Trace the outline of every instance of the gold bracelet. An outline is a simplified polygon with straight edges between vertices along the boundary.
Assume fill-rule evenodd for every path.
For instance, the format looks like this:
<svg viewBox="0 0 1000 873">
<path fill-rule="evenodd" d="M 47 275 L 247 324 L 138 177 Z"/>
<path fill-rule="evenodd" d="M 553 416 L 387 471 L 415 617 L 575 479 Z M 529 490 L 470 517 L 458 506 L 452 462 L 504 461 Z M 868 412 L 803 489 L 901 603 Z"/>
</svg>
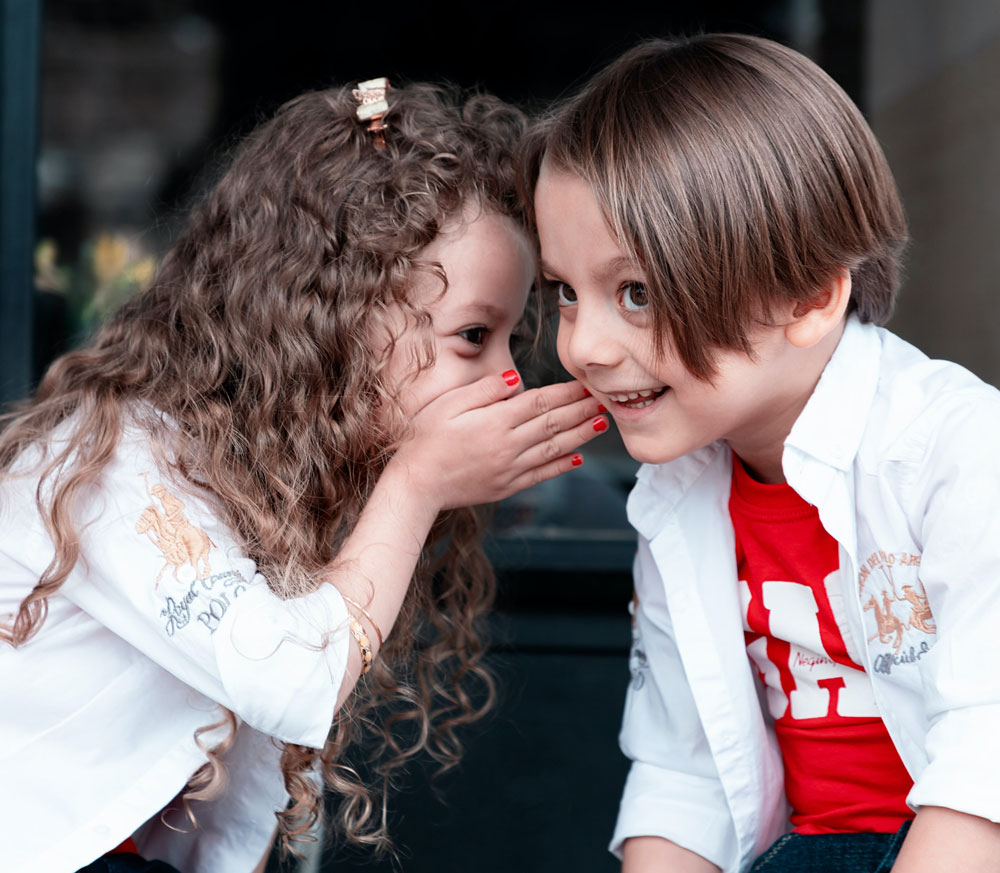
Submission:
<svg viewBox="0 0 1000 873">
<path fill-rule="evenodd" d="M 342 599 L 347 603 L 355 607 L 374 630 L 378 639 L 379 650 L 381 650 L 383 643 L 383 637 L 380 628 L 363 606 L 347 595 L 341 594 Z"/>
<path fill-rule="evenodd" d="M 353 615 L 349 615 L 349 628 L 359 647 L 361 655 L 362 664 L 361 675 L 366 674 L 371 668 L 374 658 L 369 638 L 360 622 Z"/>
</svg>

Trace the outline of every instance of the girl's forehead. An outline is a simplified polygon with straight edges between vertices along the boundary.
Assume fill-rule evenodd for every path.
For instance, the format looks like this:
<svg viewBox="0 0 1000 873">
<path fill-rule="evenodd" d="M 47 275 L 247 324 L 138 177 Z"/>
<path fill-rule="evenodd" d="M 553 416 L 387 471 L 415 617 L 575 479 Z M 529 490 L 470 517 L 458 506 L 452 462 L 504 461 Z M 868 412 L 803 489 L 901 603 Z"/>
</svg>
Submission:
<svg viewBox="0 0 1000 873">
<path fill-rule="evenodd" d="M 443 294 L 439 271 L 435 268 L 419 270 L 411 290 L 425 306 L 446 306 L 451 310 L 475 308 L 484 312 L 508 311 L 513 308 L 522 308 L 534 278 L 535 268 L 534 249 L 524 230 L 508 217 L 487 212 L 481 212 L 448 227 L 420 253 L 423 263 L 438 265 L 447 282 L 447 289 Z"/>
<path fill-rule="evenodd" d="M 523 253 L 530 256 L 533 249 L 527 234 L 511 217 L 478 209 L 471 209 L 448 219 L 434 239 L 420 253 L 420 260 L 441 262 L 443 267 L 445 260 L 458 264 L 466 265 L 487 253 L 505 251 L 510 255 Z"/>
</svg>

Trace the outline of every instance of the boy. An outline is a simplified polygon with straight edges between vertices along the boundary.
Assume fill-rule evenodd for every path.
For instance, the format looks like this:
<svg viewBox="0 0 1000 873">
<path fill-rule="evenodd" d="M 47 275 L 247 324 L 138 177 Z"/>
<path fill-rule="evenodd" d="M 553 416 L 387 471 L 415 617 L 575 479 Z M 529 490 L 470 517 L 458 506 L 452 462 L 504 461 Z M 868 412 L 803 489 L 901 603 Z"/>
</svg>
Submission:
<svg viewBox="0 0 1000 873">
<path fill-rule="evenodd" d="M 891 313 L 906 230 L 898 195 L 882 152 L 856 107 L 818 67 L 788 48 L 749 36 L 709 34 L 677 42 L 651 42 L 629 51 L 538 127 L 524 148 L 524 190 L 532 198 L 544 272 L 561 308 L 558 347 L 563 364 L 614 416 L 629 452 L 644 463 L 629 501 L 629 519 L 637 529 L 635 647 L 620 743 L 632 762 L 612 846 L 627 871 L 879 871 L 1000 870 L 1000 649 L 994 641 L 1000 602 L 994 594 L 1000 565 L 999 460 L 1000 394 L 957 365 L 931 360 L 878 325 Z"/>
</svg>

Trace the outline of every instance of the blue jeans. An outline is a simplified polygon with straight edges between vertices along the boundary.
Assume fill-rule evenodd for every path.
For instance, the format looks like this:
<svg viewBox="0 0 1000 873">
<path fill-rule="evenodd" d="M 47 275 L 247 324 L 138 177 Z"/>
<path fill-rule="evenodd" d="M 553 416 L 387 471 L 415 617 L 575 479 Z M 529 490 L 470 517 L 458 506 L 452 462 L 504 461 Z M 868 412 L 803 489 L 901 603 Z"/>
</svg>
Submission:
<svg viewBox="0 0 1000 873">
<path fill-rule="evenodd" d="M 908 820 L 894 833 L 845 833 L 814 835 L 788 834 L 782 836 L 758 858 L 749 873 L 888 873 L 894 862 L 910 825 Z"/>
</svg>

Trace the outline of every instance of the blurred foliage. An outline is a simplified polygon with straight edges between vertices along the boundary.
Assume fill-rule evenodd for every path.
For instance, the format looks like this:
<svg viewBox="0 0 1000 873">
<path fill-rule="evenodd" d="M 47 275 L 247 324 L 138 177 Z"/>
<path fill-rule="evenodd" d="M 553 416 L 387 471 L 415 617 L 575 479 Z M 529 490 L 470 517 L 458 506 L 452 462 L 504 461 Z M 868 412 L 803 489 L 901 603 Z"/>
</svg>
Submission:
<svg viewBox="0 0 1000 873">
<path fill-rule="evenodd" d="M 37 290 L 65 296 L 69 331 L 78 342 L 90 335 L 125 301 L 150 287 L 157 268 L 157 259 L 134 238 L 122 233 L 102 232 L 81 246 L 76 264 L 61 263 L 56 243 L 50 239 L 41 239 L 35 248 L 35 286 Z"/>
</svg>

